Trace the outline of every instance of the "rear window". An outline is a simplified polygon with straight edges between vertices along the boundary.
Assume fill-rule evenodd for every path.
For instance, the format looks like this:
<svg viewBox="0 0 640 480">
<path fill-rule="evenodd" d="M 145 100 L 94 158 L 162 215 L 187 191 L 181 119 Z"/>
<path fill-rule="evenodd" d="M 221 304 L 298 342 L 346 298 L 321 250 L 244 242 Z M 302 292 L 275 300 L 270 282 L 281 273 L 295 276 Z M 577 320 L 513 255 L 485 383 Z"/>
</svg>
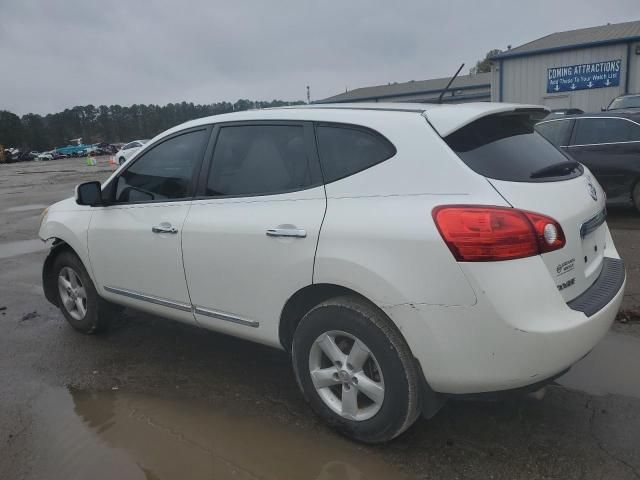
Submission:
<svg viewBox="0 0 640 480">
<path fill-rule="evenodd" d="M 445 140 L 451 149 L 475 172 L 489 178 L 500 180 L 520 182 L 542 182 L 563 180 L 581 175 L 582 169 L 576 168 L 563 175 L 549 176 L 538 178 L 532 178 L 532 174 L 548 167 L 572 160 L 536 131 L 533 127 L 547 114 L 542 111 L 517 111 L 486 116 L 475 121 L 446 137 Z"/>
<path fill-rule="evenodd" d="M 609 106 L 608 110 L 622 109 L 629 108 L 640 108 L 640 96 L 625 96 L 623 97 L 619 97 L 613 100 Z"/>
</svg>

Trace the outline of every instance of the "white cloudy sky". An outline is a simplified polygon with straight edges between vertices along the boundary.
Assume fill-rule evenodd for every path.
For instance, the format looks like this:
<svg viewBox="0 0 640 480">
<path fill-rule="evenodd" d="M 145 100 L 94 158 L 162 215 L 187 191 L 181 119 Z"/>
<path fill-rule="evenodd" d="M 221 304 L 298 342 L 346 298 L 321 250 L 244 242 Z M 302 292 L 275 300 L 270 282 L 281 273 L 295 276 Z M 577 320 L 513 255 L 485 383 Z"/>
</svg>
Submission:
<svg viewBox="0 0 640 480">
<path fill-rule="evenodd" d="M 293 100 L 305 98 L 307 84 L 311 86 L 312 99 L 320 99 L 353 88 L 396 81 L 416 80 L 451 75 L 463 61 L 470 67 L 490 49 L 518 45 L 556 31 L 640 19 L 640 0 L 505 0 L 461 1 L 398 0 L 376 1 L 354 0 L 227 0 L 0 0 L 0 108 L 19 113 L 50 113 L 77 105 L 152 103 L 161 104 L 182 101 L 206 103 L 243 98 L 259 100 Z"/>
</svg>

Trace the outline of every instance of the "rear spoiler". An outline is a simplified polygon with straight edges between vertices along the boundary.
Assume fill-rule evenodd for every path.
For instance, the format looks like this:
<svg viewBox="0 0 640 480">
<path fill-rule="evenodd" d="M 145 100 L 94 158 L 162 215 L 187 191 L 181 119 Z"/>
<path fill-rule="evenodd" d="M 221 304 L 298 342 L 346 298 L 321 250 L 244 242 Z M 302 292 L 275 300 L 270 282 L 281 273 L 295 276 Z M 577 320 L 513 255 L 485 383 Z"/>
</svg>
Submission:
<svg viewBox="0 0 640 480">
<path fill-rule="evenodd" d="M 448 106 L 426 110 L 423 115 L 441 137 L 445 137 L 465 126 L 483 117 L 496 114 L 512 112 L 516 113 L 535 112 L 540 112 L 549 113 L 550 111 L 547 107 L 536 105 L 531 105 L 483 102 L 485 103 L 475 103 L 461 104 L 453 106 Z"/>
</svg>

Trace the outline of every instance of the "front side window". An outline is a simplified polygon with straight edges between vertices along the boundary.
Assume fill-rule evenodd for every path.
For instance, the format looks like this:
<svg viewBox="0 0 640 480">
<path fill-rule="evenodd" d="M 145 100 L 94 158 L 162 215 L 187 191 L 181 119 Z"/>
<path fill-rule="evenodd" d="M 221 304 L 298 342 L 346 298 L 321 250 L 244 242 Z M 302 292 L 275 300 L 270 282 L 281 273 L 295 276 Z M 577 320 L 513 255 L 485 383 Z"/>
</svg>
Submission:
<svg viewBox="0 0 640 480">
<path fill-rule="evenodd" d="M 345 126 L 321 126 L 316 127 L 316 133 L 321 163 L 325 182 L 328 183 L 352 175 L 384 161 L 395 155 L 396 151 L 394 146 L 381 135 L 371 131 Z"/>
<path fill-rule="evenodd" d="M 557 120 L 555 121 L 550 121 L 537 124 L 535 128 L 539 133 L 556 146 L 567 146 L 569 143 L 570 136 L 573 123 L 573 120 Z"/>
<path fill-rule="evenodd" d="M 584 145 L 610 143 L 615 143 L 640 140 L 640 126 L 628 120 L 617 118 L 587 118 L 585 119 L 579 119 L 576 124 L 575 145 Z"/>
<path fill-rule="evenodd" d="M 204 129 L 183 134 L 169 139 L 148 150 L 123 172 L 117 179 L 116 192 L 116 202 L 139 202 L 183 199 L 190 196 L 190 188 L 195 168 L 199 165 L 208 135 L 207 130 Z"/>
<path fill-rule="evenodd" d="M 216 143 L 214 155 L 206 186 L 205 196 L 224 196 L 265 195 L 303 189 L 311 186 L 312 182 L 309 157 L 306 148 L 303 127 L 290 125 L 240 125 L 224 127 L 220 129 Z"/>
</svg>

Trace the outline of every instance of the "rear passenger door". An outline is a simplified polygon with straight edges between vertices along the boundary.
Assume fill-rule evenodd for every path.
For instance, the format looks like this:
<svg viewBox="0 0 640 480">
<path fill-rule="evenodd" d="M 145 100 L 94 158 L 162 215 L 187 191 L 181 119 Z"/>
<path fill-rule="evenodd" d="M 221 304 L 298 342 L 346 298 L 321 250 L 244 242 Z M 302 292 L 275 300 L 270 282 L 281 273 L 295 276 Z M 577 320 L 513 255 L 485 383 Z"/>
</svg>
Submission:
<svg viewBox="0 0 640 480">
<path fill-rule="evenodd" d="M 206 163 L 200 176 L 198 195 L 192 204 L 183 229 L 182 247 L 187 283 L 197 322 L 204 327 L 278 346 L 278 325 L 283 306 L 294 292 L 312 283 L 314 259 L 320 229 L 325 211 L 326 202 L 311 124 L 303 122 L 244 122 L 218 125 L 214 130 L 215 146 L 212 158 Z"/>
<path fill-rule="evenodd" d="M 583 163 L 591 170 L 603 187 L 609 199 L 613 200 L 617 197 L 629 197 L 632 183 L 638 174 L 635 165 L 640 157 L 640 125 L 623 118 L 599 117 L 577 118 L 570 147 L 568 151 L 577 160 Z"/>
</svg>

